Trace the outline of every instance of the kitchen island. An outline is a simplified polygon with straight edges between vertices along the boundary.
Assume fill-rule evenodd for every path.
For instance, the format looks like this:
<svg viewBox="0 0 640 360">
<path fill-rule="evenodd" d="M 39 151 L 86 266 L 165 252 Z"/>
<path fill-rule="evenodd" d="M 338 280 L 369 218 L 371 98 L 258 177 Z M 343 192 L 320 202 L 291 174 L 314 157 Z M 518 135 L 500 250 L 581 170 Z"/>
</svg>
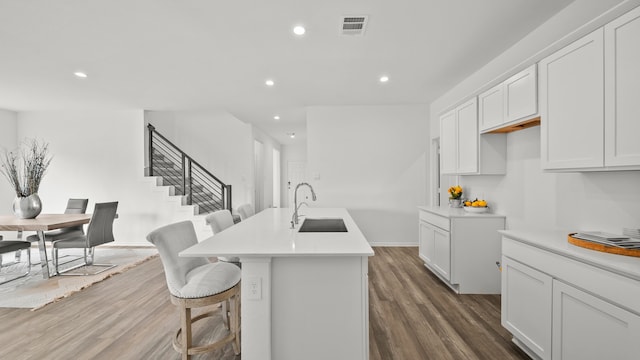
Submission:
<svg viewBox="0 0 640 360">
<path fill-rule="evenodd" d="M 292 209 L 267 209 L 181 252 L 180 257 L 210 257 L 214 256 L 239 257 L 242 265 L 241 314 L 242 358 L 246 360 L 331 359 L 368 359 L 368 257 L 374 255 L 373 251 L 346 209 L 304 208 L 300 214 L 304 214 L 296 228 L 291 230 Z M 298 232 L 305 218 L 342 218 L 348 232 Z"/>
</svg>

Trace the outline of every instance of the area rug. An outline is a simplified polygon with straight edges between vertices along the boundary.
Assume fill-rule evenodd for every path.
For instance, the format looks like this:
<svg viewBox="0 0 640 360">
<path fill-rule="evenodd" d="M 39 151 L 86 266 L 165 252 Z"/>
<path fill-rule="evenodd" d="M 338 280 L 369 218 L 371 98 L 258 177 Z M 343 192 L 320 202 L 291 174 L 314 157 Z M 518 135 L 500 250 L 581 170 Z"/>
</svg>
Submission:
<svg viewBox="0 0 640 360">
<path fill-rule="evenodd" d="M 86 276 L 55 276 L 45 280 L 42 276 L 42 270 L 39 264 L 39 253 L 36 248 L 31 248 L 32 262 L 37 264 L 32 266 L 30 274 L 26 277 L 0 285 L 0 307 L 19 308 L 28 308 L 35 310 L 69 296 L 96 283 L 123 272 L 158 255 L 157 250 L 151 247 L 111 247 L 103 246 L 95 249 L 95 263 L 117 264 L 117 266 L 99 274 Z M 16 273 L 24 272 L 26 264 L 26 257 L 23 251 L 23 258 L 20 264 L 3 267 L 0 272 L 0 282 Z M 62 269 L 71 267 L 82 262 L 80 259 L 69 261 L 73 256 L 68 256 L 61 259 L 61 263 L 70 261 L 60 267 Z M 82 250 L 70 249 L 65 249 L 65 255 L 82 255 Z M 13 254 L 4 254 L 3 260 L 6 265 L 13 259 Z"/>
</svg>

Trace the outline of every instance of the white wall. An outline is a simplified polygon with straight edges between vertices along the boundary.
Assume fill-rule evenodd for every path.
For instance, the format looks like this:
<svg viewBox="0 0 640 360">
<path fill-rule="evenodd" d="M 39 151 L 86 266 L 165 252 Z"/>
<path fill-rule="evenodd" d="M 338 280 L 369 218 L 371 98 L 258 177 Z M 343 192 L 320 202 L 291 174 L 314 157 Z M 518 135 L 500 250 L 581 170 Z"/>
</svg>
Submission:
<svg viewBox="0 0 640 360">
<path fill-rule="evenodd" d="M 375 245 L 417 245 L 418 214 L 416 206 L 425 205 L 427 184 L 426 165 L 428 156 L 427 147 L 429 137 L 428 120 L 428 110 L 426 106 L 350 106 L 346 107 L 310 107 L 307 111 L 308 150 L 307 155 L 307 173 L 312 175 L 309 179 L 317 194 L 318 201 L 309 205 L 316 207 L 346 207 L 369 242 Z M 313 174 L 318 174 L 320 179 L 314 179 Z"/>
<path fill-rule="evenodd" d="M 145 111 L 145 120 L 155 126 L 160 133 L 210 171 L 223 182 L 232 185 L 232 202 L 234 208 L 246 202 L 253 203 L 254 192 L 253 177 L 253 138 L 251 126 L 239 120 L 229 113 L 218 111 Z"/>
<path fill-rule="evenodd" d="M 0 109 L 0 156 L 3 155 L 5 150 L 10 151 L 16 149 L 18 145 L 17 139 L 17 113 L 10 111 Z M 16 195 L 9 183 L 3 176 L 0 176 L 0 214 L 12 214 L 12 203 Z"/>
<path fill-rule="evenodd" d="M 640 202 L 640 192 L 634 190 L 640 183 L 640 171 L 589 173 L 544 173 L 540 167 L 540 127 L 507 134 L 507 176 L 466 176 L 445 178 L 448 182 L 443 187 L 460 183 L 466 191 L 465 197 L 481 197 L 487 199 L 495 211 L 507 215 L 507 226 L 512 229 L 533 228 L 566 229 L 572 231 L 587 229 L 596 229 L 620 233 L 622 227 L 640 227 L 640 210 L 636 204 Z M 431 104 L 432 136 L 437 136 L 439 115 L 460 101 L 473 95 L 523 67 L 537 61 L 542 57 L 582 35 L 589 32 L 630 8 L 639 5 L 640 1 L 625 1 L 610 11 L 607 10 L 621 1 L 612 0 L 598 2 L 576 1 L 504 53 Z M 573 29 L 579 29 L 576 33 L 570 34 Z"/>
</svg>

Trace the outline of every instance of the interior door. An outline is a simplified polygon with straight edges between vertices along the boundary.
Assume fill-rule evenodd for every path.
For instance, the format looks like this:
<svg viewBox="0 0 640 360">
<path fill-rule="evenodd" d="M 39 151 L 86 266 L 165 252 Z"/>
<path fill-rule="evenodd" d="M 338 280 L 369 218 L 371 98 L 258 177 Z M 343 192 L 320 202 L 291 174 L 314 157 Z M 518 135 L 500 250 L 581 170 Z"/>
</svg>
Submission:
<svg viewBox="0 0 640 360">
<path fill-rule="evenodd" d="M 287 203 L 289 208 L 294 208 L 294 194 L 295 188 L 298 184 L 302 182 L 306 182 L 306 162 L 294 161 L 289 161 L 287 165 L 287 180 L 288 196 Z M 305 201 L 300 199 L 305 199 L 309 198 L 310 193 L 307 186 L 300 188 L 298 195 L 299 201 Z"/>
</svg>

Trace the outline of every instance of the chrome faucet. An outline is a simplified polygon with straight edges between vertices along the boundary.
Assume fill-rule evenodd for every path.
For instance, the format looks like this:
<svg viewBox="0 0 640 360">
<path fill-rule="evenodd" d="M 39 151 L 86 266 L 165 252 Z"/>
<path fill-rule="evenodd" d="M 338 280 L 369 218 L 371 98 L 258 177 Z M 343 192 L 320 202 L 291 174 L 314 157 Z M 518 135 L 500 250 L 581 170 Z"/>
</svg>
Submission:
<svg viewBox="0 0 640 360">
<path fill-rule="evenodd" d="M 299 207 L 303 204 L 306 204 L 306 202 L 301 202 L 298 206 L 297 199 L 297 192 L 300 187 L 304 185 L 309 187 L 311 191 L 312 195 L 312 200 L 315 201 L 317 200 L 316 194 L 313 188 L 309 183 L 303 182 L 304 183 L 299 183 L 296 187 L 294 193 L 294 207 L 295 209 L 292 217 L 291 226 L 292 230 L 298 223 L 298 211 Z"/>
</svg>

